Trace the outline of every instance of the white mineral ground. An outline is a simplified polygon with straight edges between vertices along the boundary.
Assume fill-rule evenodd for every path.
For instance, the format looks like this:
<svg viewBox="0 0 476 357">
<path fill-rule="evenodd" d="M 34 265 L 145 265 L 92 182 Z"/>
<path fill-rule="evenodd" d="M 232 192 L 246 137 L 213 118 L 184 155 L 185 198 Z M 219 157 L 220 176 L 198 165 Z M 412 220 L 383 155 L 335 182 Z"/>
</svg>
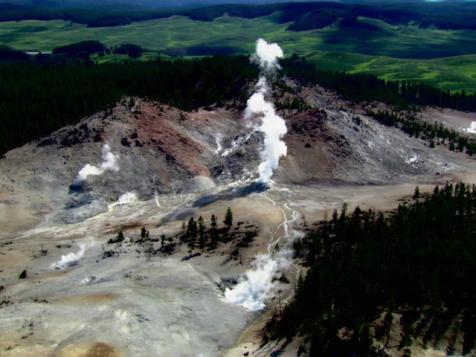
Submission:
<svg viewBox="0 0 476 357">
<path fill-rule="evenodd" d="M 194 196 L 160 196 L 161 208 L 154 201 L 134 202 L 115 211 L 104 213 L 80 223 L 29 230 L 8 241 L 14 242 L 1 248 L 1 281 L 14 304 L 0 308 L 0 348 L 3 356 L 89 356 L 94 348 L 109 351 L 105 356 L 241 356 L 248 351 L 258 350 L 260 330 L 269 314 L 269 310 L 259 313 L 252 313 L 242 307 L 225 302 L 222 291 L 216 285 L 223 278 L 236 277 L 246 271 L 256 253 L 265 253 L 269 237 L 284 235 L 283 217 L 281 207 L 292 198 L 293 206 L 306 220 L 313 221 L 326 215 L 346 201 L 349 205 L 385 209 L 395 207 L 399 198 L 413 193 L 413 183 L 388 186 L 358 187 L 308 187 L 276 186 L 264 195 L 256 194 L 226 202 L 217 202 L 199 211 L 206 218 L 214 212 L 223 212 L 229 205 L 234 210 L 236 221 L 250 221 L 260 226 L 260 238 L 242 254 L 242 264 L 231 262 L 226 264 L 226 251 L 213 255 L 205 254 L 187 261 L 180 261 L 186 254 L 185 248 L 171 257 L 153 257 L 149 260 L 142 254 L 138 254 L 135 245 L 124 243 L 119 257 L 101 259 L 106 239 L 113 236 L 117 227 L 124 226 L 126 236 L 137 234 L 141 226 L 154 227 L 171 209 L 189 200 Z M 88 247 L 75 265 L 59 270 L 52 269 L 51 265 L 60 261 L 62 255 L 78 251 L 78 245 L 84 241 L 88 241 Z M 174 221 L 150 230 L 151 237 L 180 230 L 180 221 Z M 290 267 L 287 273 L 292 280 L 297 275 L 298 267 Z M 16 279 L 23 268 L 28 269 L 28 278 L 23 280 Z M 273 346 L 268 347 L 250 355 L 266 355 Z M 432 185 L 421 185 L 421 191 L 431 190 Z M 49 251 L 46 256 L 39 255 L 40 247 Z M 70 244 L 72 247 L 57 249 L 61 244 Z"/>
<path fill-rule="evenodd" d="M 468 156 L 439 147 L 431 149 L 423 141 L 411 139 L 397 129 L 380 126 L 357 110 L 363 123 L 357 130 L 353 122 L 356 114 L 336 109 L 345 104 L 319 90 L 303 88 L 302 95 L 307 104 L 323 107 L 327 114 L 326 129 L 306 127 L 304 132 L 298 126 L 309 118 L 282 113 L 290 129 L 285 139 L 289 155 L 282 159 L 268 191 L 240 197 L 220 199 L 203 207 L 193 207 L 192 201 L 208 194 L 243 186 L 247 176 L 255 177 L 259 157 L 246 156 L 258 143 L 243 132 L 245 151 L 237 147 L 227 152 L 238 140 L 240 113 L 220 109 L 187 113 L 185 121 L 178 110 L 144 102 L 137 103 L 138 119 L 124 105 L 114 109 L 115 119 L 92 118 L 89 126 L 102 125 L 112 152 L 120 156 L 119 170 L 92 177 L 93 202 L 77 210 L 64 208 L 70 197 L 68 187 L 85 163 L 99 164 L 102 143 L 87 142 L 60 149 L 53 145 L 40 147 L 30 144 L 9 153 L 0 162 L 0 287 L 0 301 L 11 301 L 0 306 L 0 356 L 111 356 L 244 356 L 266 356 L 275 347 L 272 343 L 260 348 L 260 332 L 275 305 L 292 298 L 291 287 L 301 269 L 292 264 L 285 272 L 291 284 L 276 285 L 263 310 L 253 312 L 224 300 L 224 290 L 217 285 L 224 278 L 237 278 L 249 270 L 256 255 L 269 253 L 268 248 L 286 246 L 286 230 L 300 229 L 305 221 L 309 224 L 330 215 L 346 201 L 351 209 L 357 205 L 363 208 L 393 209 L 402 196 L 411 195 L 417 183 L 421 192 L 432 190 L 434 184 L 460 180 L 476 184 L 476 163 Z M 176 235 L 188 212 L 205 217 L 207 223 L 212 213 L 218 214 L 220 223 L 228 205 L 233 209 L 235 222 L 248 222 L 259 227 L 259 235 L 250 247 L 241 250 L 241 259 L 229 260 L 231 245 L 186 261 L 180 260 L 188 253 L 185 246 L 171 256 L 146 256 L 146 246 L 129 243 L 128 237 L 138 237 L 141 226 L 148 228 L 151 237 Z M 107 241 L 115 236 L 121 226 L 127 239 L 119 250 L 119 256 L 102 259 L 103 251 L 111 248 Z M 161 140 L 162 148 L 178 159 L 170 164 L 161 159 L 164 155 L 143 138 L 150 132 Z M 122 147 L 120 143 L 121 137 L 129 135 L 136 127 L 143 146 Z M 218 160 L 224 160 L 224 171 L 214 176 L 208 171 Z M 176 182 L 189 179 L 183 172 L 184 168 L 200 177 L 181 186 Z M 168 179 L 151 188 L 158 171 Z M 196 157 L 182 156 L 182 142 L 184 154 L 190 155 L 192 145 L 196 146 Z M 217 152 L 217 132 L 221 135 L 222 153 Z M 23 269 L 27 269 L 27 279 L 17 279 Z M 299 341 L 294 341 L 287 349 L 295 349 Z M 333 155 L 344 146 L 349 150 Z M 161 125 L 160 132 L 150 125 Z"/>
</svg>

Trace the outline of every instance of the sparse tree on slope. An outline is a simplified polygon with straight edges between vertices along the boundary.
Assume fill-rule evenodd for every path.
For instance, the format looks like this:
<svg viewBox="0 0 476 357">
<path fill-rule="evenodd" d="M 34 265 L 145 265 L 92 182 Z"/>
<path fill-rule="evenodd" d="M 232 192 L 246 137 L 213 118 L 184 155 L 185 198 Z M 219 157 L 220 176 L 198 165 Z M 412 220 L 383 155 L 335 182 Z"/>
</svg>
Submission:
<svg viewBox="0 0 476 357">
<path fill-rule="evenodd" d="M 216 216 L 213 214 L 212 213 L 211 220 L 211 240 L 212 248 L 215 248 L 217 244 L 218 240 L 217 220 Z"/>
<path fill-rule="evenodd" d="M 232 211 L 230 207 L 228 207 L 226 213 L 224 223 L 228 228 L 229 230 L 233 224 L 233 215 Z"/>
<path fill-rule="evenodd" d="M 199 247 L 200 249 L 204 249 L 206 241 L 206 229 L 204 221 L 202 216 L 201 215 L 198 219 L 198 223 L 199 241 Z"/>
</svg>

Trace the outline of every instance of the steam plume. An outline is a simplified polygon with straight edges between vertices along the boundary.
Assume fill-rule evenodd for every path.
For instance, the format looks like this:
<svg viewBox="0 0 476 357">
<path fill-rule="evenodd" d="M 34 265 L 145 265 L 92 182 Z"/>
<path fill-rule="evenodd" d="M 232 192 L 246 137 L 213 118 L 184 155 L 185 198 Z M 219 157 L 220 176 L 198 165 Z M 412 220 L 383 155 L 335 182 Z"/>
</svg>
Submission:
<svg viewBox="0 0 476 357">
<path fill-rule="evenodd" d="M 232 289 L 227 289 L 225 292 L 225 299 L 230 302 L 236 305 L 240 305 L 251 311 L 257 311 L 262 309 L 265 307 L 264 302 L 272 290 L 273 284 L 273 279 L 280 265 L 278 260 L 272 259 L 270 254 L 264 254 L 256 257 L 253 263 L 253 269 L 247 271 L 241 278 L 238 284 Z"/>
<path fill-rule="evenodd" d="M 286 241 L 284 247 L 277 252 L 258 255 L 254 260 L 252 269 L 248 270 L 240 279 L 236 286 L 225 291 L 225 300 L 236 305 L 240 305 L 251 311 L 259 311 L 265 307 L 265 301 L 276 292 L 274 290 L 275 287 L 274 280 L 279 273 L 284 271 L 292 264 L 292 254 L 291 243 L 296 239 L 302 236 L 302 233 L 291 229 L 290 234 L 285 234 Z"/>
<path fill-rule="evenodd" d="M 263 71 L 274 71 L 281 68 L 278 63 L 278 59 L 283 57 L 283 51 L 277 43 L 273 43 L 269 44 L 263 39 L 258 39 L 256 45 L 256 50 L 255 54 L 252 58 L 253 61 L 258 63 Z"/>
<path fill-rule="evenodd" d="M 87 249 L 93 246 L 93 243 L 89 242 L 82 242 L 78 244 L 79 248 L 79 251 L 75 252 L 71 252 L 65 255 L 62 255 L 61 259 L 57 262 L 51 265 L 52 268 L 60 269 L 64 269 L 68 267 L 75 266 L 84 255 Z"/>
<path fill-rule="evenodd" d="M 257 118 L 259 125 L 254 125 L 255 130 L 264 133 L 264 146 L 260 156 L 262 160 L 258 168 L 259 174 L 259 182 L 268 183 L 279 163 L 279 157 L 287 155 L 287 146 L 282 139 L 287 132 L 286 124 L 283 118 L 277 115 L 273 103 L 266 98 L 270 96 L 270 90 L 267 79 L 274 76 L 279 68 L 278 59 L 283 57 L 283 52 L 277 43 L 268 44 L 264 39 L 258 39 L 256 46 L 256 52 L 251 60 L 260 66 L 261 74 L 254 94 L 248 99 L 245 118 L 251 122 Z M 240 305 L 254 312 L 265 307 L 264 302 L 273 292 L 273 280 L 277 273 L 288 267 L 291 262 L 291 251 L 287 245 L 285 248 L 275 253 L 270 252 L 257 256 L 253 263 L 253 268 L 245 273 L 240 279 L 239 283 L 234 287 L 225 291 L 225 300 L 234 304 Z M 297 218 L 297 214 L 293 209 L 287 208 L 293 211 L 293 219 L 289 221 L 283 208 L 283 219 L 284 236 L 286 240 L 295 236 L 295 232 L 289 233 L 288 225 Z M 274 245 L 270 241 L 269 250 Z"/>
<path fill-rule="evenodd" d="M 476 122 L 472 121 L 474 122 L 471 122 L 471 124 L 469 128 L 465 129 L 465 131 L 472 134 L 476 134 Z"/>
<path fill-rule="evenodd" d="M 88 163 L 80 170 L 75 180 L 75 182 L 79 183 L 86 180 L 90 176 L 95 176 L 102 175 L 105 171 L 110 170 L 115 171 L 119 171 L 118 159 L 117 155 L 113 154 L 109 145 L 105 144 L 102 148 L 102 162 L 100 166 L 95 166 Z"/>
<path fill-rule="evenodd" d="M 256 47 L 256 53 L 252 58 L 253 62 L 258 63 L 261 69 L 261 75 L 256 86 L 256 92 L 251 96 L 247 102 L 247 107 L 245 113 L 245 118 L 250 121 L 255 118 L 259 119 L 259 124 L 255 126 L 255 130 L 264 133 L 264 146 L 261 155 L 262 161 L 259 166 L 259 181 L 263 183 L 269 182 L 274 170 L 278 167 L 280 157 L 287 155 L 287 148 L 285 142 L 281 140 L 287 132 L 286 125 L 284 119 L 277 115 L 273 103 L 266 98 L 270 94 L 270 90 L 267 77 L 273 76 L 279 68 L 278 59 L 283 57 L 283 52 L 277 43 L 268 44 L 264 39 L 258 39 Z"/>
<path fill-rule="evenodd" d="M 137 193 L 133 192 L 125 192 L 127 193 L 122 194 L 117 201 L 112 203 L 108 205 L 108 210 L 111 211 L 116 207 L 124 206 L 132 203 L 138 201 Z"/>
</svg>

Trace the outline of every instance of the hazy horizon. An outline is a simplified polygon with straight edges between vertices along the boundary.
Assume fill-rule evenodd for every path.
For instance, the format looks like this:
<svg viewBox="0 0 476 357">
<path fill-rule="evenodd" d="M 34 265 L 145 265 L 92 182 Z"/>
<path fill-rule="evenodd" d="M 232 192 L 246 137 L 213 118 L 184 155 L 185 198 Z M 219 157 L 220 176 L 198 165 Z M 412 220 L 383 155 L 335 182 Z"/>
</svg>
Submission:
<svg viewBox="0 0 476 357">
<path fill-rule="evenodd" d="M 374 5 L 379 3 L 384 4 L 394 4 L 414 2 L 419 2 L 423 3 L 432 2 L 461 3 L 474 1 L 472 0 L 406 0 L 402 1 L 394 0 L 102 0 L 98 1 L 92 0 L 0 0 L 0 4 L 8 4 L 20 6 L 47 7 L 65 8 L 74 7 L 89 7 L 118 6 L 123 5 L 127 6 L 153 8 L 179 7 L 194 6 L 201 6 L 225 4 L 248 4 L 253 5 L 279 3 L 314 2 L 334 2 L 358 4 L 370 4 Z"/>
</svg>

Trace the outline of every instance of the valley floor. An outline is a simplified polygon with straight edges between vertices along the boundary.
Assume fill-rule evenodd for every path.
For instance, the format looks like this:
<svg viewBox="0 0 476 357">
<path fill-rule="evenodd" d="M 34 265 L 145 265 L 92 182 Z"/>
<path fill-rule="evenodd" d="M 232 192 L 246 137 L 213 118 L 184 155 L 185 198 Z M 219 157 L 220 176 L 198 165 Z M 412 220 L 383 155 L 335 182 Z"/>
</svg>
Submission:
<svg viewBox="0 0 476 357">
<path fill-rule="evenodd" d="M 414 183 L 389 185 L 359 186 L 310 186 L 272 185 L 268 191 L 214 203 L 196 210 L 195 214 L 208 217 L 214 212 L 223 212 L 229 205 L 233 210 L 236 221 L 250 222 L 260 227 L 260 235 L 250 247 L 243 249 L 239 260 L 230 259 L 229 247 L 223 247 L 213 254 L 204 252 L 199 256 L 186 261 L 181 259 L 188 254 L 185 246 L 171 256 L 147 255 L 146 246 L 132 242 L 139 236 L 139 226 L 150 227 L 150 236 L 169 235 L 180 230 L 181 220 L 163 220 L 167 214 L 188 206 L 197 197 L 193 195 L 159 195 L 160 208 L 155 200 L 130 202 L 113 208 L 109 211 L 76 224 L 35 228 L 1 240 L 2 269 L 0 273 L 0 281 L 4 288 L 0 310 L 0 349 L 5 356 L 94 356 L 93 351 L 104 349 L 104 356 L 125 356 L 132 355 L 151 356 L 164 355 L 187 356 L 241 356 L 248 351 L 254 356 L 265 356 L 273 349 L 273 345 L 261 347 L 261 327 L 275 304 L 291 294 L 289 286 L 282 287 L 281 292 L 273 292 L 264 312 L 254 313 L 225 301 L 222 283 L 227 279 L 236 278 L 250 267 L 250 263 L 257 253 L 265 253 L 270 240 L 284 236 L 282 207 L 287 206 L 299 212 L 299 219 L 295 224 L 295 229 L 304 229 L 303 224 L 330 216 L 333 209 L 341 207 L 344 201 L 353 206 L 388 210 L 395 207 L 400 199 L 413 193 Z M 127 239 L 121 247 L 107 245 L 107 240 L 115 236 L 115 228 L 122 226 Z M 298 267 L 290 267 L 285 273 L 292 285 L 296 278 Z M 72 258 L 72 265 L 61 269 L 55 266 L 64 256 Z M 428 182 L 419 186 L 422 192 L 431 190 L 433 186 Z M 24 268 L 28 277 L 19 281 L 18 277 Z M 459 178 L 476 183 L 476 176 Z M 107 257 L 104 252 L 114 250 L 117 256 Z M 77 254 L 84 247 L 84 256 Z M 298 348 L 291 344 L 288 349 Z"/>
</svg>

